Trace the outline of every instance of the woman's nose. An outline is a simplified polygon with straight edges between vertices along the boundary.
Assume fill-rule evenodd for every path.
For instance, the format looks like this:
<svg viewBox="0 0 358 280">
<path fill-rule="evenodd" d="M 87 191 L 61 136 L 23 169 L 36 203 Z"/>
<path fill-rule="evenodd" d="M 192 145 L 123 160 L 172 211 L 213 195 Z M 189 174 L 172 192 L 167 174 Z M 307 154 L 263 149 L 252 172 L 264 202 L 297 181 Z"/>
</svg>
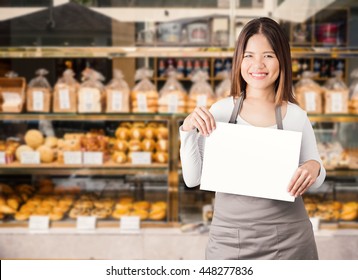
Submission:
<svg viewBox="0 0 358 280">
<path fill-rule="evenodd" d="M 264 62 L 262 58 L 256 58 L 254 62 L 254 65 L 259 68 L 259 69 L 264 68 L 265 64 L 264 66 Z"/>
</svg>

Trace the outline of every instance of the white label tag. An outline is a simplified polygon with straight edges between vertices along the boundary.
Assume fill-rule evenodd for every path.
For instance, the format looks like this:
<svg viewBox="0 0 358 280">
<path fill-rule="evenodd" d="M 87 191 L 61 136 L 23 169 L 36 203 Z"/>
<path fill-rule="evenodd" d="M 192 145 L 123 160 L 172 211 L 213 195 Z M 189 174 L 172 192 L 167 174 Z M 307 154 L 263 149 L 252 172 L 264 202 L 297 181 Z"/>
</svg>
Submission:
<svg viewBox="0 0 358 280">
<path fill-rule="evenodd" d="M 76 151 L 78 152 L 74 152 L 66 151 L 64 153 L 64 164 L 82 164 L 82 152 Z"/>
<path fill-rule="evenodd" d="M 132 160 L 132 164 L 151 164 L 151 153 L 149 152 L 132 152 L 131 155 Z"/>
<path fill-rule="evenodd" d="M 33 91 L 33 110 L 38 111 L 43 111 L 44 109 L 44 92 L 42 91 Z"/>
<path fill-rule="evenodd" d="M 0 152 L 0 164 L 5 164 L 6 163 L 5 156 L 5 152 Z"/>
<path fill-rule="evenodd" d="M 198 95 L 197 98 L 197 107 L 201 107 L 202 106 L 206 107 L 207 103 L 207 96 L 205 95 Z"/>
<path fill-rule="evenodd" d="M 174 113 L 178 111 L 178 95 L 174 94 L 169 94 L 168 99 L 168 112 L 170 113 Z"/>
<path fill-rule="evenodd" d="M 76 228 L 78 230 L 94 230 L 96 227 L 96 217 L 94 216 L 79 216 L 77 217 Z"/>
<path fill-rule="evenodd" d="M 83 95 L 84 103 L 85 112 L 91 112 L 95 109 L 94 102 L 94 92 L 92 91 L 87 91 L 83 92 L 84 96 Z"/>
<path fill-rule="evenodd" d="M 22 101 L 20 95 L 18 93 L 8 92 L 3 92 L 4 105 L 11 106 L 18 106 Z"/>
<path fill-rule="evenodd" d="M 306 92 L 304 96 L 305 96 L 305 107 L 306 111 L 310 112 L 315 111 L 316 111 L 316 101 L 315 99 L 316 93 L 312 92 Z"/>
<path fill-rule="evenodd" d="M 41 231 L 48 230 L 49 228 L 49 216 L 30 216 L 29 219 L 29 229 L 32 230 L 37 230 Z"/>
<path fill-rule="evenodd" d="M 112 111 L 121 111 L 123 106 L 122 102 L 123 98 L 123 93 L 120 91 L 112 91 Z"/>
<path fill-rule="evenodd" d="M 147 99 L 145 94 L 137 94 L 138 111 L 141 112 L 146 112 L 148 111 L 147 106 Z"/>
<path fill-rule="evenodd" d="M 138 216 L 122 216 L 120 220 L 120 231 L 123 232 L 132 232 L 134 233 L 139 232 L 140 228 L 140 217 Z"/>
<path fill-rule="evenodd" d="M 25 151 L 21 153 L 21 164 L 40 164 L 40 156 L 39 152 Z"/>
<path fill-rule="evenodd" d="M 340 93 L 332 93 L 331 95 L 332 99 L 331 108 L 332 113 L 339 113 L 343 112 L 343 105 L 342 94 Z"/>
<path fill-rule="evenodd" d="M 70 100 L 69 89 L 64 88 L 59 90 L 59 105 L 60 109 L 70 109 Z"/>
<path fill-rule="evenodd" d="M 83 163 L 86 164 L 94 164 L 99 165 L 103 164 L 103 153 L 101 152 L 84 152 L 83 155 Z"/>
</svg>

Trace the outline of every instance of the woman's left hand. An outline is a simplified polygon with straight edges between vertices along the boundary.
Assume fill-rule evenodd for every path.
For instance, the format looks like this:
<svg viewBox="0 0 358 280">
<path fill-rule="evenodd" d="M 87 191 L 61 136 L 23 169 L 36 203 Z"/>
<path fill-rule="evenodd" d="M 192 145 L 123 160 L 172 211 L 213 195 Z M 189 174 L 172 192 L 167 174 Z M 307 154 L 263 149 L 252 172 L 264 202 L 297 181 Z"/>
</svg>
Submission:
<svg viewBox="0 0 358 280">
<path fill-rule="evenodd" d="M 297 197 L 302 194 L 305 193 L 314 182 L 319 174 L 320 168 L 320 163 L 314 160 L 309 160 L 297 168 L 296 172 L 295 173 L 292 178 L 288 187 L 288 192 L 293 196 Z"/>
</svg>

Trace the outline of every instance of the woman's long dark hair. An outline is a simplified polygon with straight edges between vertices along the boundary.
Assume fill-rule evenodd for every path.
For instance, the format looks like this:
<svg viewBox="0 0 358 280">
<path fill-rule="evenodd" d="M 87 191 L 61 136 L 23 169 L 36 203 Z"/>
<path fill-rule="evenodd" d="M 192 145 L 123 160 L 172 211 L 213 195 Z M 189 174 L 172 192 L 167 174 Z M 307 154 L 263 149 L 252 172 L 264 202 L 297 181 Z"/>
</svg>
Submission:
<svg viewBox="0 0 358 280">
<path fill-rule="evenodd" d="M 297 104 L 297 102 L 293 94 L 292 87 L 292 67 L 290 47 L 288 38 L 276 21 L 266 17 L 262 17 L 249 21 L 243 28 L 238 38 L 233 58 L 231 95 L 237 97 L 244 93 L 247 85 L 241 74 L 241 65 L 248 40 L 255 34 L 263 34 L 267 39 L 279 61 L 280 69 L 280 73 L 275 83 L 275 101 L 276 105 L 281 105 L 283 101 L 288 101 Z"/>
</svg>

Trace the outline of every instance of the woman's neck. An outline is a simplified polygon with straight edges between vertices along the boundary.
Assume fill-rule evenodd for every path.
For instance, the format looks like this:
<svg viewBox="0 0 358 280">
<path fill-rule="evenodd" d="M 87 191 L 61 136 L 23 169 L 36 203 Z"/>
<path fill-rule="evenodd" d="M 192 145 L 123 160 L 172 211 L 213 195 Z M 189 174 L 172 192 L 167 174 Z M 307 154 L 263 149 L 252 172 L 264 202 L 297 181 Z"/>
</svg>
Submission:
<svg viewBox="0 0 358 280">
<path fill-rule="evenodd" d="M 247 88 L 246 91 L 246 95 L 245 99 L 249 99 L 254 100 L 267 102 L 274 103 L 275 101 L 275 94 L 273 88 L 272 90 L 264 89 L 259 89 Z"/>
</svg>

